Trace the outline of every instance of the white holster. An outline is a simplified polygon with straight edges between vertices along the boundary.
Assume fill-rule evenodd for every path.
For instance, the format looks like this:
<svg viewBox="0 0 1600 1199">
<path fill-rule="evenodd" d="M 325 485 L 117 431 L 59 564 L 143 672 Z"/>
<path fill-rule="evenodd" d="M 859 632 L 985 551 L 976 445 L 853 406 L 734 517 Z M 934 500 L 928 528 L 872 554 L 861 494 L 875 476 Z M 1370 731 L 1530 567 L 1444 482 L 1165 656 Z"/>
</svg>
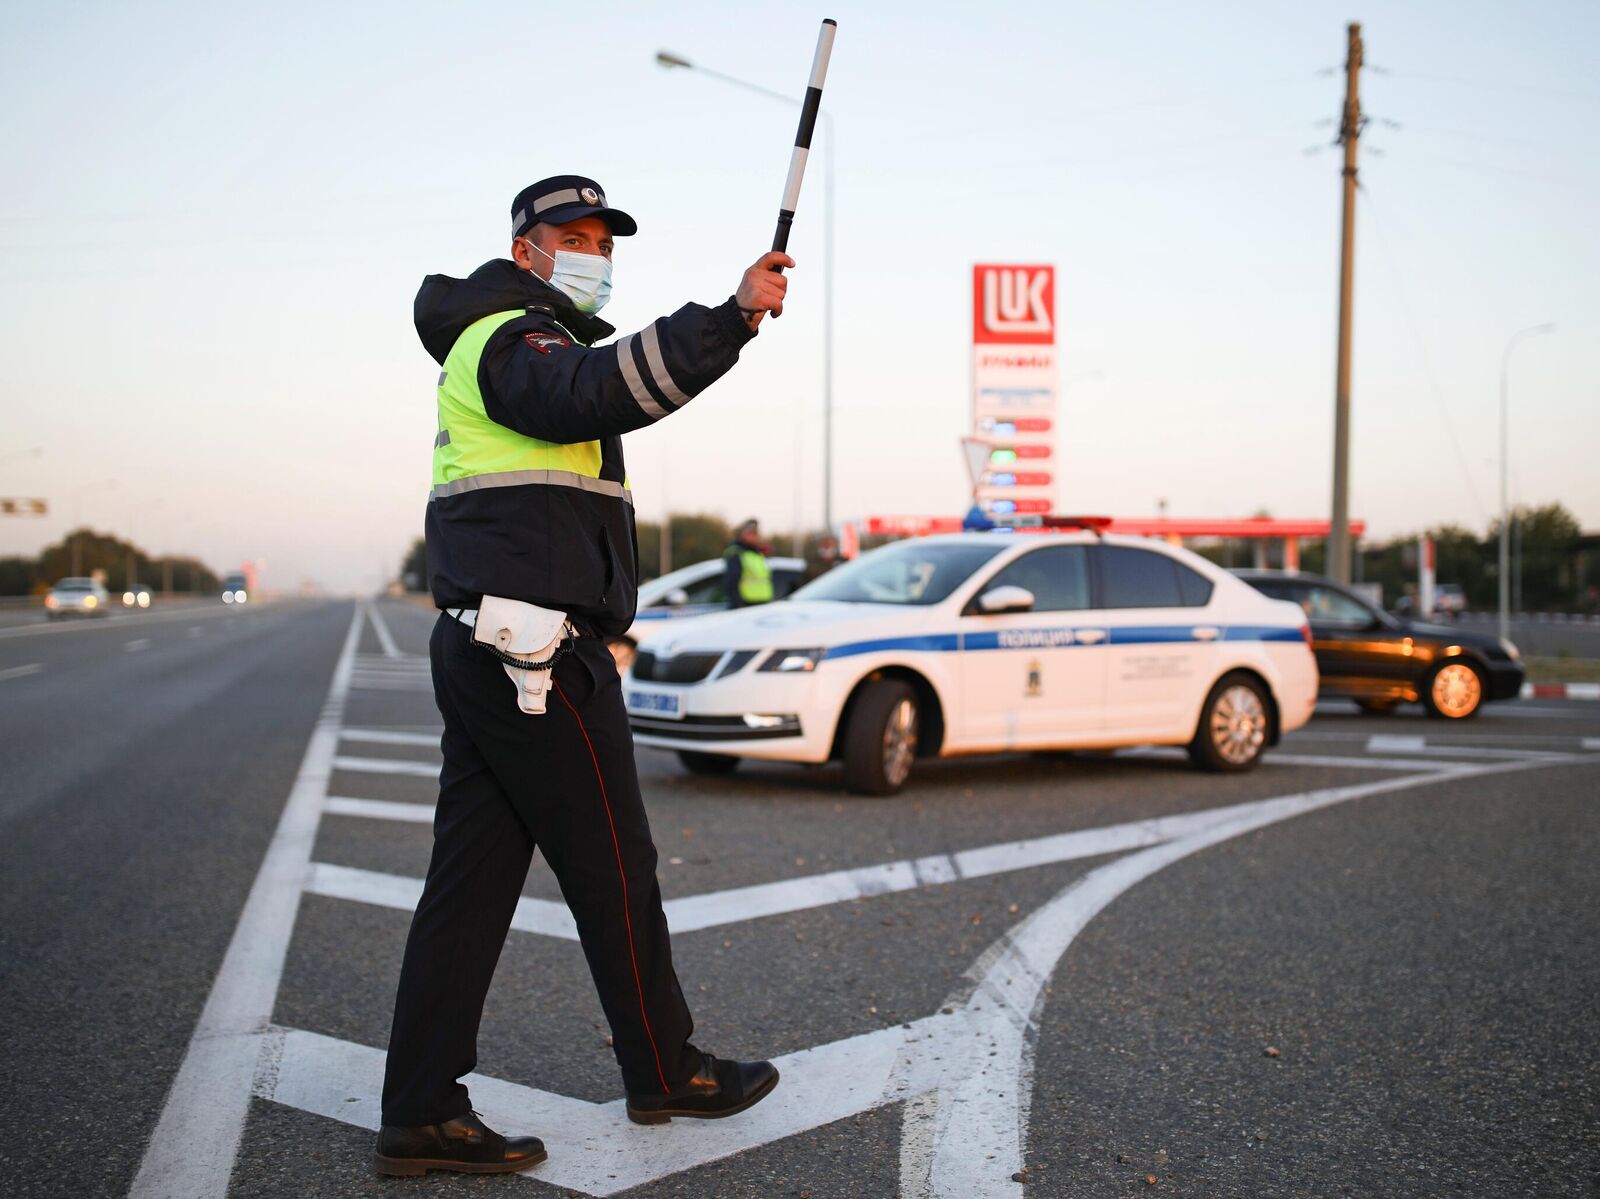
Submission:
<svg viewBox="0 0 1600 1199">
<path fill-rule="evenodd" d="M 502 654 L 532 664 L 546 663 L 554 657 L 567 630 L 567 614 L 520 601 L 486 595 L 482 599 L 472 633 L 473 641 L 497 650 Z M 524 669 L 502 662 L 503 667 L 516 686 L 519 709 L 526 714 L 544 714 L 553 671 L 549 669 Z"/>
</svg>

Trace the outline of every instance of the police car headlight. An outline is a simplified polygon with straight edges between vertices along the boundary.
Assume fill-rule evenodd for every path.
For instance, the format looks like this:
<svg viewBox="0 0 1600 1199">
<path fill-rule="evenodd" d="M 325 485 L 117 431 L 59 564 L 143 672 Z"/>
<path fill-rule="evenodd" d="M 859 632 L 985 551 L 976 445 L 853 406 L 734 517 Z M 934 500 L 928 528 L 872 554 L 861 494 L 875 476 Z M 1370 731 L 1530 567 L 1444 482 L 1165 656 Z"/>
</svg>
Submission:
<svg viewBox="0 0 1600 1199">
<path fill-rule="evenodd" d="M 776 672 L 785 673 L 813 671 L 825 654 L 825 649 L 824 648 L 780 649 L 768 656 L 759 669 L 762 672 Z"/>
</svg>

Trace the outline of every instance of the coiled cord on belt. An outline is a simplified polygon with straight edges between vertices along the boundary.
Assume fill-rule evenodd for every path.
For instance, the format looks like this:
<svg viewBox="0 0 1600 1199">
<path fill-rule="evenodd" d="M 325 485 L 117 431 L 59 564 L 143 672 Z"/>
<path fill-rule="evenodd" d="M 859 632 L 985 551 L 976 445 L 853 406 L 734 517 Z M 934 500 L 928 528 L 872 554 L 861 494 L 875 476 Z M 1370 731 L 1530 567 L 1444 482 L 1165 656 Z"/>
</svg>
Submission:
<svg viewBox="0 0 1600 1199">
<path fill-rule="evenodd" d="M 504 652 L 497 647 L 471 638 L 471 643 L 494 656 L 503 664 L 514 669 L 539 672 L 552 670 L 556 664 L 571 651 L 574 645 L 574 636 L 568 635 L 563 638 L 549 658 L 539 662 L 530 662 L 520 657 Z"/>
</svg>

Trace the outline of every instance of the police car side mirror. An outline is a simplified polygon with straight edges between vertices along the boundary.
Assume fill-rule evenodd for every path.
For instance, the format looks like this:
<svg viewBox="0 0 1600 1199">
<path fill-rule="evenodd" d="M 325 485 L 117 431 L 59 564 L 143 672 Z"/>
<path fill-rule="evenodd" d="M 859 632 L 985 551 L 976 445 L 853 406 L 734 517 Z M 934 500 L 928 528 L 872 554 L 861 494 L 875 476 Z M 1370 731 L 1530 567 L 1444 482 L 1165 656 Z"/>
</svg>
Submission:
<svg viewBox="0 0 1600 1199">
<path fill-rule="evenodd" d="M 985 592 L 978 598 L 978 609 L 985 614 L 997 614 L 1030 610 L 1035 602 L 1035 595 L 1030 591 L 1020 586 L 1004 585 Z"/>
<path fill-rule="evenodd" d="M 667 606 L 676 607 L 687 605 L 689 601 L 689 596 L 683 588 L 675 588 L 664 594 L 663 601 Z"/>
</svg>

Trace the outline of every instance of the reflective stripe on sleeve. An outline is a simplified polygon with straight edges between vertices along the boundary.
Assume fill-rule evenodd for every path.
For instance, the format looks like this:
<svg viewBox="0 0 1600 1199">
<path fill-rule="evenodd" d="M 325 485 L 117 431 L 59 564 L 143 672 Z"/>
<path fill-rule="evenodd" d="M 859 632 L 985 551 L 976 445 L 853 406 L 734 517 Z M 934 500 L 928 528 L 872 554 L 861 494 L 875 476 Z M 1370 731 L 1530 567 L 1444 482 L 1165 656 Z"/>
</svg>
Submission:
<svg viewBox="0 0 1600 1199">
<path fill-rule="evenodd" d="M 639 371 L 633 355 L 633 343 L 637 335 L 630 334 L 615 343 L 619 367 L 633 397 L 643 411 L 654 419 L 659 419 L 667 415 L 667 410 L 660 405 L 650 393 Z"/>
<path fill-rule="evenodd" d="M 562 486 L 619 499 L 631 504 L 631 492 L 622 484 L 561 470 L 518 470 L 470 476 L 435 485 L 429 499 L 437 499 L 483 489 L 514 486 Z"/>
<path fill-rule="evenodd" d="M 666 369 L 660 347 L 656 327 L 653 323 L 639 334 L 654 381 L 666 397 L 676 406 L 682 406 L 692 398 L 679 389 Z"/>
</svg>

